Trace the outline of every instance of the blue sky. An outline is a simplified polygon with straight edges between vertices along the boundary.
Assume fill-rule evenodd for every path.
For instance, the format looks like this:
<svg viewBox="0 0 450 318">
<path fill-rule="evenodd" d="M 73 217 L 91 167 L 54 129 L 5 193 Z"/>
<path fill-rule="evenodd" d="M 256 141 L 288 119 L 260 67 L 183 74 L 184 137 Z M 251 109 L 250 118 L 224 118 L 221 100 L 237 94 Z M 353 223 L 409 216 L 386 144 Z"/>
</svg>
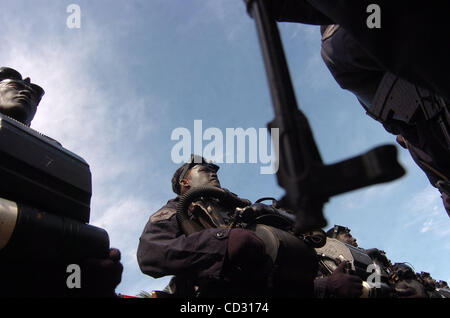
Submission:
<svg viewBox="0 0 450 318">
<path fill-rule="evenodd" d="M 178 165 L 172 162 L 171 149 L 177 142 L 170 139 L 174 129 L 184 127 L 193 132 L 195 120 L 202 120 L 203 129 L 215 126 L 225 133 L 226 128 L 264 128 L 274 117 L 263 64 L 253 20 L 247 15 L 242 0 L 220 0 L 72 1 L 3 1 L 0 14 L 1 32 L 0 65 L 14 67 L 46 90 L 32 127 L 60 141 L 65 147 L 86 159 L 90 165 L 93 178 L 91 223 L 106 229 L 110 235 L 111 245 L 121 250 L 124 273 L 116 292 L 135 295 L 142 290 L 162 289 L 169 278 L 154 279 L 141 273 L 137 265 L 136 252 L 139 237 L 150 215 L 172 198 L 170 179 Z M 434 278 L 450 281 L 450 221 L 442 205 L 438 191 L 430 186 L 424 174 L 416 167 L 406 151 L 398 147 L 400 160 L 407 171 L 406 176 L 394 182 L 363 189 L 332 198 L 324 210 L 329 224 L 325 230 L 336 224 L 348 226 L 363 248 L 382 248 L 393 262 L 410 262 L 418 272 L 429 271 Z M 341 89 L 335 82 L 320 58 L 320 32 L 316 26 L 283 23 L 279 25 L 299 105 L 308 117 L 324 161 L 331 163 L 359 154 L 381 144 L 394 143 L 396 138 L 385 132 L 381 125 L 366 115 L 352 94 Z M 222 163 L 219 176 L 223 186 L 252 201 L 265 196 L 281 197 L 284 191 L 277 185 L 275 175 L 259 174 L 261 163 Z M 73 2 L 81 7 L 81 29 L 70 29 L 66 26 L 67 6 Z"/>
</svg>

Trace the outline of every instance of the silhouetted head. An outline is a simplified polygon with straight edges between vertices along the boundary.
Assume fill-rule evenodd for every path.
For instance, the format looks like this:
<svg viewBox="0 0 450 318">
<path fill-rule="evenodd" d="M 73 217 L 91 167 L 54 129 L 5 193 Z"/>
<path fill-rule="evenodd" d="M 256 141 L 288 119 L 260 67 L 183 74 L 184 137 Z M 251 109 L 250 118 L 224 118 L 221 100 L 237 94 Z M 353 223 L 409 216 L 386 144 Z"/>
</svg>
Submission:
<svg viewBox="0 0 450 318">
<path fill-rule="evenodd" d="M 416 277 L 416 275 L 414 270 L 412 267 L 405 263 L 396 263 L 393 265 L 393 269 L 396 274 L 399 278 L 401 280 L 408 279 L 412 279 Z"/>
<path fill-rule="evenodd" d="M 335 225 L 334 227 L 327 231 L 327 237 L 334 238 L 340 241 L 358 248 L 357 240 L 350 234 L 350 229 L 346 227 L 338 225 Z"/>
<path fill-rule="evenodd" d="M 38 105 L 45 91 L 38 85 L 31 83 L 30 78 L 23 79 L 20 73 L 13 69 L 8 67 L 0 67 L 0 113 L 10 117 L 24 124 L 29 126 L 36 112 Z"/>
</svg>

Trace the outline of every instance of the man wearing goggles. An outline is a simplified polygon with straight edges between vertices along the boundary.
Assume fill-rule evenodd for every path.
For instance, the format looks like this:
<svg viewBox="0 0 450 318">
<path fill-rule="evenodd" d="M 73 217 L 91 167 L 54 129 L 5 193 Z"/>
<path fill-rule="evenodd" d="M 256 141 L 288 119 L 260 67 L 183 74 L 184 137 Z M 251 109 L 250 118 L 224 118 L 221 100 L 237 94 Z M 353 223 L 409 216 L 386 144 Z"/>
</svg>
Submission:
<svg viewBox="0 0 450 318">
<path fill-rule="evenodd" d="M 188 164 L 183 165 L 181 172 L 176 179 L 178 180 L 172 180 L 172 183 L 175 188 L 173 189 L 177 194 L 184 193 L 191 188 L 201 186 L 209 186 L 220 187 L 220 183 L 217 176 L 217 171 L 219 170 L 219 166 L 209 162 L 206 162 L 201 156 L 192 155 L 190 160 Z"/>
<path fill-rule="evenodd" d="M 142 272 L 156 278 L 171 275 L 175 275 L 171 282 L 169 292 L 176 296 L 182 296 L 219 297 L 233 295 L 250 296 L 257 288 L 258 281 L 267 276 L 272 266 L 271 259 L 266 255 L 264 243 L 253 231 L 239 228 L 230 228 L 230 210 L 214 200 L 203 199 L 192 203 L 189 210 L 191 217 L 200 223 L 205 229 L 185 236 L 177 221 L 176 214 L 177 205 L 182 195 L 192 188 L 201 187 L 221 187 L 217 174 L 219 167 L 212 163 L 207 162 L 203 157 L 192 155 L 190 161 L 178 168 L 172 177 L 172 189 L 178 196 L 172 200 L 151 216 L 141 236 L 137 253 L 138 262 Z M 239 283 L 230 283 L 230 279 Z"/>
</svg>

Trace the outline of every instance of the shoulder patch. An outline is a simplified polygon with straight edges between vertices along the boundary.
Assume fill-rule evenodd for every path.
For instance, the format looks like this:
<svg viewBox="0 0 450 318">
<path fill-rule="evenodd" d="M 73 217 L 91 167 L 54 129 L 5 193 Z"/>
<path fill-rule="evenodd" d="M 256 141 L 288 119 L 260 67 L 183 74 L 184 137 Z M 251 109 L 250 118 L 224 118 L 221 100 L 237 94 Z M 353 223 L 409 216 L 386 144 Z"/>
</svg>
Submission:
<svg viewBox="0 0 450 318">
<path fill-rule="evenodd" d="M 170 218 L 175 214 L 176 214 L 176 210 L 175 209 L 167 208 L 163 208 L 159 210 L 150 217 L 150 222 L 153 223 L 159 221 L 166 220 Z"/>
</svg>

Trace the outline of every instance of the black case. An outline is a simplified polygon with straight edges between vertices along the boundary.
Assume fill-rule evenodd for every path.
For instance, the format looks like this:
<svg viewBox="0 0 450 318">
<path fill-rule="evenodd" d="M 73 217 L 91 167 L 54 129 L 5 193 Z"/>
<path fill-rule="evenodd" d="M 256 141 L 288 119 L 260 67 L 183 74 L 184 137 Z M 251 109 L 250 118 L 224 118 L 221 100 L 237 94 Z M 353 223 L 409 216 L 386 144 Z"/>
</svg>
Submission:
<svg viewBox="0 0 450 318">
<path fill-rule="evenodd" d="M 90 202 L 92 190 L 90 167 L 85 160 L 62 147 L 59 143 L 8 117 L 0 114 L 0 197 L 13 201 L 25 203 L 31 206 L 54 214 L 68 217 L 88 224 L 90 213 Z"/>
</svg>

